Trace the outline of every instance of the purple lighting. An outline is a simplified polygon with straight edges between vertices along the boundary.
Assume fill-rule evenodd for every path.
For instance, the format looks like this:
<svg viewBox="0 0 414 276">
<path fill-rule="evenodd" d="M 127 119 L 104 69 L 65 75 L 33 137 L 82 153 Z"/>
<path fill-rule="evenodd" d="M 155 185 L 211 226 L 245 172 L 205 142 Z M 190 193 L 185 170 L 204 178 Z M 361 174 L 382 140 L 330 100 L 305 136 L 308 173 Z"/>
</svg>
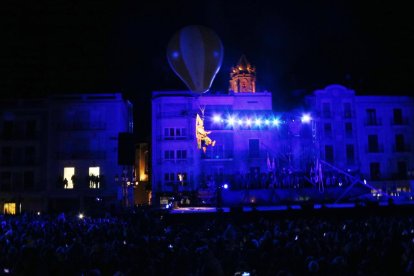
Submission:
<svg viewBox="0 0 414 276">
<path fill-rule="evenodd" d="M 263 126 L 272 127 L 278 127 L 281 123 L 286 124 L 287 122 L 281 120 L 277 117 L 272 116 L 268 116 L 254 117 L 254 118 L 246 116 L 242 118 L 236 115 L 232 114 L 227 115 L 225 121 L 220 114 L 214 114 L 211 119 L 213 123 L 218 124 L 226 122 L 226 126 L 223 125 L 223 127 L 233 128 L 235 126 L 251 128 L 250 127 L 260 128 Z M 301 118 L 301 123 L 309 123 L 312 119 L 310 115 L 304 114 Z"/>
</svg>

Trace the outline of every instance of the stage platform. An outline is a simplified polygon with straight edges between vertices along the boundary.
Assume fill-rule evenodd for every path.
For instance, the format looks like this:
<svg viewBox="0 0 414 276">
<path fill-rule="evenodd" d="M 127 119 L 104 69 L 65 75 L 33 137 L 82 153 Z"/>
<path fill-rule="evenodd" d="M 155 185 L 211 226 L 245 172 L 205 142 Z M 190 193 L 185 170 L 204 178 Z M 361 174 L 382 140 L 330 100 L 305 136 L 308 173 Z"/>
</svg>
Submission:
<svg viewBox="0 0 414 276">
<path fill-rule="evenodd" d="M 221 212 L 219 213 L 241 212 L 245 213 L 254 212 L 274 212 L 310 210 L 318 210 L 351 209 L 368 207 L 405 207 L 414 208 L 414 200 L 408 200 L 404 201 L 396 200 L 397 201 L 392 200 L 390 201 L 368 201 L 349 203 L 339 203 L 315 204 L 308 202 L 304 202 L 301 204 L 277 205 L 269 206 L 270 205 L 262 206 L 242 206 L 234 207 L 224 206 L 219 208 L 217 207 L 209 206 L 179 207 L 173 208 L 168 212 L 171 214 L 181 214 L 214 213 Z"/>
<path fill-rule="evenodd" d="M 255 189 L 233 190 L 229 190 L 223 189 L 221 194 L 222 200 L 222 204 L 226 206 L 236 206 L 253 204 L 260 205 L 282 205 L 299 203 L 311 201 L 317 203 L 328 203 L 352 201 L 362 196 L 370 195 L 371 191 L 368 187 L 359 186 L 355 186 L 348 190 L 346 187 L 336 187 L 320 189 L 316 188 L 311 188 L 265 189 Z"/>
</svg>

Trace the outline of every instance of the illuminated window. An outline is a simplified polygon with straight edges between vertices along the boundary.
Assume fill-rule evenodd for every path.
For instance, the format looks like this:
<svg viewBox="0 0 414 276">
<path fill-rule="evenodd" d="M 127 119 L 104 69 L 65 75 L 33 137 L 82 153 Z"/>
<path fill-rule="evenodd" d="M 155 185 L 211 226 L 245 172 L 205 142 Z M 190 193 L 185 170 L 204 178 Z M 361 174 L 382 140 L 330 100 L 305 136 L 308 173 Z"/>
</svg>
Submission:
<svg viewBox="0 0 414 276">
<path fill-rule="evenodd" d="M 14 203 L 4 203 L 4 209 L 3 207 L 4 214 L 6 214 L 15 215 L 16 213 L 16 204 Z"/>
<path fill-rule="evenodd" d="M 177 174 L 177 178 L 175 178 L 179 181 L 181 186 L 186 186 L 188 183 L 187 184 L 188 176 L 186 172 L 180 172 L 178 173 Z"/>
<path fill-rule="evenodd" d="M 75 167 L 65 167 L 64 170 L 63 180 L 64 182 L 64 189 L 73 189 L 74 187 Z"/>
<path fill-rule="evenodd" d="M 89 188 L 94 189 L 99 189 L 101 185 L 100 180 L 100 167 L 89 167 Z"/>
</svg>

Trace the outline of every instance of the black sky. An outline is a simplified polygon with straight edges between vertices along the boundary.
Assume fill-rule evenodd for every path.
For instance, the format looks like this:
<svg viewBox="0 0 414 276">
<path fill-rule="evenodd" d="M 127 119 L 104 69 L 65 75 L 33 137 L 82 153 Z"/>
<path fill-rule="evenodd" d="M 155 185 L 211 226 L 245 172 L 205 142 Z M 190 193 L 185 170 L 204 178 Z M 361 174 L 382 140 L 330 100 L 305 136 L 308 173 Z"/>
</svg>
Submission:
<svg viewBox="0 0 414 276">
<path fill-rule="evenodd" d="M 7 1 L 0 8 L 2 47 L 0 54 L 0 87 L 3 97 L 33 97 L 64 93 L 88 93 L 121 92 L 133 102 L 136 115 L 135 125 L 141 139 L 149 138 L 149 111 L 151 91 L 169 89 L 187 89 L 170 68 L 166 58 L 166 46 L 172 35 L 186 25 L 198 24 L 213 28 L 222 40 L 225 52 L 223 64 L 213 84 L 212 91 L 224 91 L 228 89 L 229 71 L 243 53 L 257 69 L 257 81 L 259 89 L 272 91 L 274 95 L 274 107 L 281 109 L 294 106 L 304 94 L 333 83 L 343 84 L 356 90 L 357 95 L 396 94 L 404 95 L 414 91 L 414 25 L 410 9 L 405 6 L 375 1 L 252 1 L 243 0 L 237 1 L 210 0 L 206 1 L 169 1 L 165 3 L 158 1 L 73 1 L 65 0 L 43 1 Z"/>
</svg>

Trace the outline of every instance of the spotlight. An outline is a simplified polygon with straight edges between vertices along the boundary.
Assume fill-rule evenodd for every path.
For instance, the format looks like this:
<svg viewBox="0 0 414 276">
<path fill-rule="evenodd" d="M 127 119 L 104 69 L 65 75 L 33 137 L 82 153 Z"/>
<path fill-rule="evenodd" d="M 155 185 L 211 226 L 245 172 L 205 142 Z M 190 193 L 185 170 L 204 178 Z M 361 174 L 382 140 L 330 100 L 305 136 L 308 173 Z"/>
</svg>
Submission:
<svg viewBox="0 0 414 276">
<path fill-rule="evenodd" d="M 84 218 L 84 214 L 83 213 L 79 213 L 78 217 L 79 219 L 83 219 Z"/>
<path fill-rule="evenodd" d="M 235 119 L 233 117 L 229 117 L 228 120 L 228 124 L 231 126 L 233 126 L 235 122 Z"/>
<path fill-rule="evenodd" d="M 278 126 L 280 123 L 279 119 L 276 118 L 272 120 L 274 121 L 272 122 L 274 126 Z"/>
<path fill-rule="evenodd" d="M 222 121 L 222 120 L 220 115 L 214 115 L 213 117 L 213 121 L 217 123 Z"/>
<path fill-rule="evenodd" d="M 311 120 L 311 116 L 308 114 L 303 114 L 301 118 L 301 122 L 304 123 L 309 123 Z"/>
<path fill-rule="evenodd" d="M 223 186 L 224 189 L 228 189 L 229 186 L 226 182 Z"/>
<path fill-rule="evenodd" d="M 262 123 L 260 119 L 259 118 L 255 120 L 255 125 L 260 126 L 261 124 Z"/>
</svg>

